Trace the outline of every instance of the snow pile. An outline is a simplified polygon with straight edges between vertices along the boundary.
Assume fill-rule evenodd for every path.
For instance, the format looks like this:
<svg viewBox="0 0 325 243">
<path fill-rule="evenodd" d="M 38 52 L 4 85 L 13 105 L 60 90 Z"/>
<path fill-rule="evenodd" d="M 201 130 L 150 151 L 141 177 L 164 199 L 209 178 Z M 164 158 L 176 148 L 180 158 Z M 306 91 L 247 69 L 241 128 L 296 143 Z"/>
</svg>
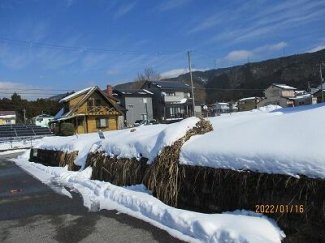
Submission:
<svg viewBox="0 0 325 243">
<path fill-rule="evenodd" d="M 282 107 L 278 105 L 268 105 L 266 106 L 260 107 L 256 109 L 251 110 L 254 112 L 269 112 L 279 109 L 283 108 Z"/>
<path fill-rule="evenodd" d="M 65 168 L 55 167 L 47 167 L 40 164 L 30 163 L 25 158 L 15 159 L 16 164 L 20 166 L 45 183 L 55 182 L 68 187 L 79 192 L 83 197 L 85 206 L 92 210 L 101 209 L 113 210 L 114 209 L 146 221 L 160 228 L 165 230 L 175 237 L 190 242 L 280 242 L 285 235 L 276 225 L 273 221 L 268 219 L 264 216 L 244 211 L 243 212 L 237 211 L 233 213 L 215 214 L 205 214 L 176 209 L 166 205 L 146 192 L 143 185 L 134 186 L 125 188 L 116 186 L 106 182 L 90 180 L 91 172 L 90 167 L 81 172 L 73 172 L 69 171 Z M 68 197 L 70 193 L 65 192 L 65 193 Z"/>
<path fill-rule="evenodd" d="M 316 106 L 312 105 L 302 107 L 298 109 L 290 108 L 277 110 L 273 112 L 245 112 L 213 118 L 210 119 L 215 131 L 202 135 L 193 137 L 183 145 L 181 152 L 180 159 L 181 164 L 206 166 L 214 168 L 224 168 L 236 170 L 247 170 L 270 173 L 275 173 L 291 175 L 305 175 L 310 177 L 325 178 L 325 155 L 324 151 L 325 143 L 325 129 L 322 129 L 325 123 L 325 106 Z"/>
<path fill-rule="evenodd" d="M 116 156 L 120 158 L 136 158 L 140 159 L 142 157 L 149 158 L 148 163 L 151 163 L 157 155 L 161 152 L 164 147 L 171 145 L 177 140 L 185 135 L 187 131 L 194 127 L 199 120 L 198 118 L 191 117 L 180 122 L 167 125 L 163 124 L 137 127 L 133 133 L 130 129 L 104 132 L 105 140 L 100 139 L 97 133 L 79 135 L 77 136 L 44 138 L 38 148 L 52 150 L 58 150 L 66 152 L 79 151 L 78 155 L 75 161 L 76 165 L 84 166 L 89 152 L 93 152 L 97 150 L 102 151 L 111 156 Z"/>
</svg>

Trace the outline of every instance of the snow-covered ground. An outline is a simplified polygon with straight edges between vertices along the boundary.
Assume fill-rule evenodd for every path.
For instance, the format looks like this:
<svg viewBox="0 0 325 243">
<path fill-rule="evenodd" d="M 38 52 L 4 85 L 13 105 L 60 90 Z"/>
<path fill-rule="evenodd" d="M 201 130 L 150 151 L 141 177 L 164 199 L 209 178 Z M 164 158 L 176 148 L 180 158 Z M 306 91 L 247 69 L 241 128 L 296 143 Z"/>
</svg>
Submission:
<svg viewBox="0 0 325 243">
<path fill-rule="evenodd" d="M 325 155 L 324 151 L 325 143 L 325 129 L 323 129 L 325 122 L 325 106 L 321 104 L 281 109 L 277 106 L 267 106 L 252 111 L 224 114 L 218 117 L 208 118 L 214 127 L 214 131 L 203 135 L 194 136 L 183 145 L 181 152 L 180 160 L 182 164 L 207 166 L 215 168 L 225 168 L 237 170 L 249 170 L 261 172 L 285 174 L 297 176 L 302 175 L 325 178 Z M 42 140 L 38 147 L 45 149 L 68 151 L 79 151 L 75 164 L 84 166 L 88 152 L 98 150 L 103 151 L 109 155 L 124 158 L 136 158 L 145 157 L 149 159 L 148 163 L 152 162 L 165 146 L 170 145 L 182 136 L 197 123 L 198 118 L 189 118 L 177 123 L 166 125 L 157 125 L 137 127 L 133 133 L 130 129 L 116 131 L 104 132 L 105 140 L 100 140 L 97 133 L 66 137 L 49 137 Z"/>
<path fill-rule="evenodd" d="M 16 149 L 23 148 L 27 148 L 33 146 L 38 146 L 39 142 L 40 144 L 41 139 L 37 139 L 33 140 L 29 139 L 24 139 L 20 141 L 11 141 L 13 142 L 7 141 L 1 141 L 0 144 L 0 151 L 3 150 Z"/>
<path fill-rule="evenodd" d="M 209 119 L 213 125 L 214 131 L 203 135 L 193 137 L 182 146 L 180 157 L 180 164 L 207 166 L 214 168 L 225 168 L 237 170 L 247 170 L 270 173 L 275 173 L 293 175 L 306 175 L 310 177 L 316 177 L 325 178 L 325 131 L 324 127 L 325 121 L 325 105 L 310 105 L 293 108 L 287 108 L 275 110 L 271 112 L 266 108 L 249 112 L 244 112 L 222 115 L 222 116 Z"/>
<path fill-rule="evenodd" d="M 119 187 L 106 182 L 90 180 L 91 171 L 90 167 L 80 172 L 75 172 L 67 171 L 67 168 L 53 167 L 49 167 L 39 164 L 28 162 L 28 152 L 22 156 L 15 160 L 16 164 L 46 184 L 58 183 L 80 193 L 83 198 L 85 206 L 92 210 L 100 209 L 117 210 L 148 222 L 168 232 L 173 236 L 185 241 L 192 242 L 279 242 L 285 237 L 284 233 L 278 228 L 274 221 L 267 218 L 261 215 L 246 211 L 241 211 L 229 212 L 221 214 L 205 214 L 173 208 L 164 204 L 149 193 L 142 184 L 130 187 Z M 63 186 L 60 192 L 67 196 L 71 197 L 71 195 Z"/>
</svg>

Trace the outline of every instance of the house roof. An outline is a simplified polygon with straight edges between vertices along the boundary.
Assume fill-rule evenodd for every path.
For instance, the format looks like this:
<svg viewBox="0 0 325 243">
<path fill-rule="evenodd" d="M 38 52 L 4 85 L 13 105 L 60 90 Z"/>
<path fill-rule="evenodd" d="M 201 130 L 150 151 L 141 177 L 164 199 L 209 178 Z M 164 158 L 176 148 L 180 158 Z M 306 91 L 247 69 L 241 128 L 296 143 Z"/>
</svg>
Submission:
<svg viewBox="0 0 325 243">
<path fill-rule="evenodd" d="M 59 103 L 66 102 L 80 95 L 85 94 L 91 93 L 96 89 L 98 89 L 104 93 L 103 91 L 98 88 L 98 86 L 92 86 L 94 87 L 89 87 L 76 92 L 70 95 L 65 97 L 59 101 Z M 108 96 L 105 92 L 105 94 L 108 98 L 116 100 L 117 99 L 112 96 Z"/>
<path fill-rule="evenodd" d="M 42 114 L 34 117 L 32 118 L 53 118 L 53 116 L 46 114 Z"/>
<path fill-rule="evenodd" d="M 272 86 L 275 86 L 282 89 L 295 90 L 297 89 L 291 86 L 289 86 L 285 84 L 281 84 L 273 83 Z"/>
<path fill-rule="evenodd" d="M 98 86 L 94 86 L 86 89 L 81 90 L 65 98 L 60 101 L 65 102 L 79 95 L 84 95 L 80 101 L 69 111 L 66 113 L 64 113 L 64 109 L 62 109 L 55 115 L 54 119 L 57 120 L 62 120 L 71 118 L 77 116 L 82 115 L 84 114 L 80 114 L 74 115 L 73 114 L 90 96 L 93 92 L 98 91 L 114 108 L 122 115 L 123 113 L 119 106 L 114 102 L 110 101 L 113 100 L 111 99 L 116 100 L 116 99 L 110 96 L 109 96 L 101 90 Z"/>
<path fill-rule="evenodd" d="M 72 94 L 67 96 L 59 101 L 59 103 L 65 102 L 70 100 L 78 96 L 79 95 L 83 94 L 90 91 L 92 89 L 96 87 L 96 86 L 94 87 L 89 87 L 76 92 Z"/>
<path fill-rule="evenodd" d="M 156 86 L 157 87 L 161 89 L 180 89 L 184 90 L 184 89 L 188 90 L 192 87 L 191 86 L 182 82 L 176 81 L 166 81 L 160 80 L 162 81 L 148 81 L 145 83 L 149 83 Z"/>
<path fill-rule="evenodd" d="M 145 89 L 117 89 L 113 91 L 120 95 L 125 96 L 141 96 L 139 97 L 146 96 L 152 96 L 153 94 L 153 93 Z"/>
<path fill-rule="evenodd" d="M 302 95 L 298 95 L 295 97 L 289 99 L 294 100 L 295 100 L 308 98 L 312 96 L 311 94 L 304 94 Z"/>
<path fill-rule="evenodd" d="M 249 100 L 262 99 L 259 97 L 246 97 L 248 98 L 243 98 L 237 101 L 245 101 Z"/>
<path fill-rule="evenodd" d="M 16 114 L 16 112 L 14 111 L 0 111 L 0 116 L 17 115 Z"/>
<path fill-rule="evenodd" d="M 321 89 L 321 87 L 324 92 L 325 90 L 325 82 L 323 82 L 321 86 L 320 84 L 316 89 L 313 90 L 312 94 L 314 94 L 318 93 Z"/>
</svg>

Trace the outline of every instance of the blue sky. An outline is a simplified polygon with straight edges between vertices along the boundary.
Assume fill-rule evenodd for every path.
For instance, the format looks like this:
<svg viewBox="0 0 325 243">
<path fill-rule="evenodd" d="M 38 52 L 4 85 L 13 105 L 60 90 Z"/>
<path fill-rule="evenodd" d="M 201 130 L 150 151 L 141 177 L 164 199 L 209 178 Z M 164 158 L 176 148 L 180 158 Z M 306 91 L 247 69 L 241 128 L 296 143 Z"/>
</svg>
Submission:
<svg viewBox="0 0 325 243">
<path fill-rule="evenodd" d="M 28 98 L 44 97 L 67 90 L 76 90 L 93 85 L 103 87 L 107 84 L 116 84 L 134 80 L 138 73 L 149 67 L 167 76 L 181 72 L 187 67 L 186 50 L 193 51 L 193 68 L 198 69 L 207 69 L 225 67 L 277 57 L 317 50 L 325 47 L 325 0 L 271 0 L 232 0 L 224 1 L 167 0 L 163 1 L 143 0 L 92 0 L 0 0 L 0 97 L 7 96 L 14 90 Z"/>
</svg>

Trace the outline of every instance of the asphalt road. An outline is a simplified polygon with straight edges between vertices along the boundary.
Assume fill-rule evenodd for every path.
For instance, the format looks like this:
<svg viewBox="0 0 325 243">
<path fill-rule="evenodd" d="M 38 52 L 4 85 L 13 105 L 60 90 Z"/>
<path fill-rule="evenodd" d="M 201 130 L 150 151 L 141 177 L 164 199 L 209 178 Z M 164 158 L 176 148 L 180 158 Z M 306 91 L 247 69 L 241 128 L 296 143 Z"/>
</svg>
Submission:
<svg viewBox="0 0 325 243">
<path fill-rule="evenodd" d="M 49 187 L 39 181 L 21 169 L 12 162 L 7 159 L 14 155 L 2 155 L 0 158 L 0 242 L 70 242 L 68 243 L 80 242 L 182 242 L 170 236 L 167 232 L 166 232 L 155 227 L 147 223 L 116 211 L 112 211 L 102 210 L 98 212 L 90 212 L 83 205 L 81 195 L 71 192 L 73 199 L 55 192 Z"/>
</svg>

